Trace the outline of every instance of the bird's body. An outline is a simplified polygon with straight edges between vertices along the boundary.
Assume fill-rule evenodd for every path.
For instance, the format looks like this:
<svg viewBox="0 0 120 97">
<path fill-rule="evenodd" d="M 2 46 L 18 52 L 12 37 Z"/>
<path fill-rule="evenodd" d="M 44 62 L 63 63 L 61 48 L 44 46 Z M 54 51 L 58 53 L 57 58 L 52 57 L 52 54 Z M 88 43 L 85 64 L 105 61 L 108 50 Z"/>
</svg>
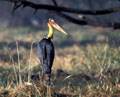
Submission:
<svg viewBox="0 0 120 97">
<path fill-rule="evenodd" d="M 51 74 L 51 70 L 53 63 L 55 53 L 54 50 L 54 46 L 50 38 L 46 39 L 48 38 L 43 38 L 38 44 L 38 56 L 42 65 L 42 72 L 45 74 Z"/>
<path fill-rule="evenodd" d="M 44 74 L 49 74 L 49 80 L 50 82 L 51 69 L 53 64 L 55 52 L 54 51 L 54 46 L 51 40 L 53 37 L 53 27 L 54 27 L 62 32 L 62 33 L 67 34 L 60 26 L 55 23 L 53 19 L 49 19 L 48 24 L 49 30 L 49 32 L 48 36 L 39 41 L 38 46 L 38 56 L 40 61 L 42 65 L 42 81 L 44 77 Z"/>
</svg>

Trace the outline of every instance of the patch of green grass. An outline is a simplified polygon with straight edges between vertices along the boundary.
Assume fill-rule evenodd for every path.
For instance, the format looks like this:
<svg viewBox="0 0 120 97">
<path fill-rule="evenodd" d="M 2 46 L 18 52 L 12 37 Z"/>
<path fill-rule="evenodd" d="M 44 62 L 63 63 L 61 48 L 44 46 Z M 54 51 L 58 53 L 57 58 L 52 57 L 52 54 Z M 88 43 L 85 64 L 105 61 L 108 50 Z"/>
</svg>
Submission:
<svg viewBox="0 0 120 97">
<path fill-rule="evenodd" d="M 108 33 L 109 37 L 112 37 L 110 38 L 114 37 L 119 38 L 120 36 L 120 30 L 116 30 L 112 31 Z"/>
<path fill-rule="evenodd" d="M 34 74 L 41 72 L 41 67 L 43 66 L 39 65 L 32 68 L 33 75 Z"/>
<path fill-rule="evenodd" d="M 30 28 L 18 28 L 14 29 L 10 29 L 9 32 L 10 33 L 13 35 L 18 36 L 26 37 L 28 34 L 30 30 Z"/>
</svg>

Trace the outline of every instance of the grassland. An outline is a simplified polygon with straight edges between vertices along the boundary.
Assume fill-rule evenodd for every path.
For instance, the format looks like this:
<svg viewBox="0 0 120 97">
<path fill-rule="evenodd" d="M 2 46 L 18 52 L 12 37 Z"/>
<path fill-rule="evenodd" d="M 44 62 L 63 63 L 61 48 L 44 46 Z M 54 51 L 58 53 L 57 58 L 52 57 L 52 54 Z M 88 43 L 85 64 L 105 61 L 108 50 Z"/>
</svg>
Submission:
<svg viewBox="0 0 120 97">
<path fill-rule="evenodd" d="M 74 25 L 64 26 L 64 27 L 69 34 L 65 36 L 56 31 L 54 37 L 53 41 L 55 45 L 56 50 L 56 54 L 54 64 L 52 70 L 51 87 L 44 83 L 40 82 L 41 66 L 37 56 L 37 42 L 43 37 L 47 35 L 47 30 L 41 31 L 34 31 L 29 28 L 18 28 L 0 29 L 0 86 L 0 97 L 119 97 L 120 95 L 120 38 L 120 34 L 119 30 L 113 31 L 106 29 L 98 28 L 82 27 L 80 28 Z"/>
</svg>

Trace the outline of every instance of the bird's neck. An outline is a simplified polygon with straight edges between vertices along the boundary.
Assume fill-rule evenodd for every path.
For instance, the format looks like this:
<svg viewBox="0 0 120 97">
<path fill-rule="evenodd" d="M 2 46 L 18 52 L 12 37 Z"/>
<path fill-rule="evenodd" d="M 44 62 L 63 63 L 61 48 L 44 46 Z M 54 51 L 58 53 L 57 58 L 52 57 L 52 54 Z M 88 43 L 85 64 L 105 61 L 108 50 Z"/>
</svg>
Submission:
<svg viewBox="0 0 120 97">
<path fill-rule="evenodd" d="M 49 31 L 47 38 L 53 38 L 53 27 L 49 24 L 48 23 Z"/>
</svg>

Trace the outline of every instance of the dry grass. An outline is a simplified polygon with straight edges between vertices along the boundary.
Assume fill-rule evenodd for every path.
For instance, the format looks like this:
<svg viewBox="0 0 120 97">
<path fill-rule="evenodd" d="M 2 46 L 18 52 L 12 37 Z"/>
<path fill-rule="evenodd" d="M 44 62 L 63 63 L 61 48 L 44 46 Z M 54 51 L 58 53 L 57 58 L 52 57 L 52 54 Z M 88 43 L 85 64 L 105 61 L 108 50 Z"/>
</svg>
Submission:
<svg viewBox="0 0 120 97">
<path fill-rule="evenodd" d="M 50 95 L 48 91 L 50 87 L 49 86 L 45 87 L 41 82 L 39 86 L 33 83 L 24 83 L 16 87 L 13 88 L 10 84 L 9 86 L 5 88 L 1 87 L 0 90 L 1 88 L 0 95 L 2 97 L 2 96 L 5 97 L 3 96 L 8 97 L 47 97 L 45 96 Z M 52 96 L 52 92 L 51 90 L 51 94 Z"/>
<path fill-rule="evenodd" d="M 44 34 L 40 32 L 36 33 L 38 34 L 32 35 L 27 35 L 23 37 L 21 36 L 17 38 L 16 37 L 8 36 L 8 34 L 2 35 L 2 39 L 0 41 L 1 48 L 0 49 L 0 97 L 113 97 L 111 96 L 119 97 L 120 95 L 120 81 L 119 83 L 120 78 L 119 73 L 120 75 L 120 70 L 115 68 L 119 68 L 120 62 L 120 49 L 119 45 L 114 45 L 110 43 L 107 41 L 106 36 L 103 38 L 98 40 L 96 36 L 96 40 L 91 41 L 91 37 L 89 40 L 88 33 L 83 35 L 83 36 L 78 37 L 78 36 L 80 32 L 76 32 L 75 35 L 72 31 L 69 36 L 65 36 L 65 39 L 61 36 L 58 37 L 60 38 L 55 38 L 54 41 L 56 49 L 56 54 L 54 64 L 53 66 L 52 83 L 51 87 L 47 86 L 40 82 L 38 77 L 39 73 L 41 70 L 40 64 L 37 56 L 37 52 L 36 45 L 39 39 L 41 39 L 40 37 L 44 36 Z M 57 69 L 61 69 L 64 71 L 57 74 Z M 30 76 L 35 75 L 37 79 L 32 79 Z M 17 47 L 15 41 L 17 40 L 18 42 Z M 8 37 L 5 42 L 4 37 Z M 89 36 L 92 37 L 96 35 L 97 34 Z M 84 39 L 86 35 L 87 39 Z M 61 44 L 65 44 L 63 45 L 61 47 Z M 21 84 L 18 83 L 21 81 Z M 40 34 L 40 36 L 37 35 Z M 78 38 L 75 37 L 77 36 Z"/>
</svg>

